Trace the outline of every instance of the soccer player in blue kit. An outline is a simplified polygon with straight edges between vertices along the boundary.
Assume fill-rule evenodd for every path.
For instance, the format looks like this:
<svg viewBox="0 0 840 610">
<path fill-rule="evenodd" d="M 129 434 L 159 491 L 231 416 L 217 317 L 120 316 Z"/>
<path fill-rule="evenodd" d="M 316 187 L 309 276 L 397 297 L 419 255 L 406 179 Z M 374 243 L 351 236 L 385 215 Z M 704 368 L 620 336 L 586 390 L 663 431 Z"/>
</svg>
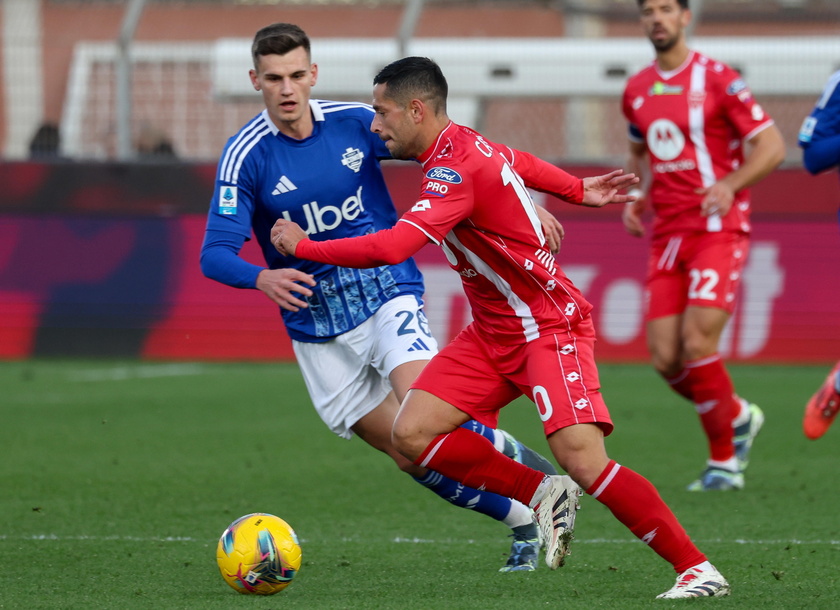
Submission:
<svg viewBox="0 0 840 610">
<path fill-rule="evenodd" d="M 201 256 L 201 269 L 207 277 L 236 288 L 259 289 L 278 305 L 309 393 L 318 414 L 334 434 L 349 439 L 354 434 L 392 458 L 402 470 L 452 504 L 481 512 L 505 523 L 514 532 L 510 555 L 501 572 L 536 570 L 540 541 L 532 510 L 516 500 L 471 488 L 414 464 L 393 448 L 390 432 L 402 399 L 424 366 L 438 350 L 422 309 L 423 281 L 414 261 L 362 270 L 332 266 L 280 255 L 270 241 L 270 230 L 279 217 L 298 222 L 312 239 L 320 240 L 362 235 L 393 226 L 397 219 L 378 161 L 392 157 L 382 141 L 369 130 L 374 113 L 368 104 L 310 99 L 310 92 L 317 79 L 317 65 L 311 62 L 310 42 L 304 31 L 292 24 L 276 23 L 257 31 L 252 46 L 254 69 L 249 72 L 253 87 L 262 93 L 266 108 L 227 142 L 220 159 Z M 544 472 L 557 474 L 553 466 L 544 458 L 501 430 L 493 430 L 473 421 L 464 426 L 488 438 L 503 453 Z M 248 263 L 238 254 L 253 230 L 268 268 Z M 555 250 L 559 245 L 563 227 L 546 211 L 540 218 Z"/>
<path fill-rule="evenodd" d="M 840 71 L 836 71 L 829 79 L 813 110 L 803 123 L 798 136 L 798 144 L 803 150 L 803 161 L 806 169 L 814 175 L 831 168 L 840 168 Z M 828 429 L 840 410 L 840 362 L 838 362 L 828 375 L 822 385 L 807 403 L 803 420 L 803 430 L 806 436 L 813 440 L 820 438 Z"/>
</svg>

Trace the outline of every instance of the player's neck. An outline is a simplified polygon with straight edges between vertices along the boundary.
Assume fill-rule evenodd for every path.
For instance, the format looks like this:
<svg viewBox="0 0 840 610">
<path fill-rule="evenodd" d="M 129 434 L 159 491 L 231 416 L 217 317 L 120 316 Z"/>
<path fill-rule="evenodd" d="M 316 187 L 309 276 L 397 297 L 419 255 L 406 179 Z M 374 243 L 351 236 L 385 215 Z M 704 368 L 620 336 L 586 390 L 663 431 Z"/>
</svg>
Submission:
<svg viewBox="0 0 840 610">
<path fill-rule="evenodd" d="M 440 138 L 441 133 L 450 125 L 450 119 L 444 114 L 428 122 L 425 128 L 418 139 L 418 153 L 413 156 L 421 161 L 425 162 Z"/>
<path fill-rule="evenodd" d="M 314 123 L 312 117 L 311 112 L 306 112 L 299 120 L 286 122 L 276 120 L 275 125 L 282 134 L 290 138 L 298 140 L 302 140 L 311 136 L 314 130 Z"/>
<path fill-rule="evenodd" d="M 682 66 L 687 59 L 691 51 L 683 40 L 666 51 L 657 52 L 656 60 L 658 69 L 666 73 Z"/>
</svg>

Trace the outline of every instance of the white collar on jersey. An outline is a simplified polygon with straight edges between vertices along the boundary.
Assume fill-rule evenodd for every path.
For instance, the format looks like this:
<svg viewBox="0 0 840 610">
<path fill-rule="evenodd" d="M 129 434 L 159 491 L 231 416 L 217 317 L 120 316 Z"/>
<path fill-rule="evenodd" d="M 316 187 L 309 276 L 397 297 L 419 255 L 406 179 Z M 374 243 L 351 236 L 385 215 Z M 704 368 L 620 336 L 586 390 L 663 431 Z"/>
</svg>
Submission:
<svg viewBox="0 0 840 610">
<path fill-rule="evenodd" d="M 309 104 L 315 121 L 324 121 L 325 117 L 323 112 L 320 106 L 316 100 L 310 99 Z"/>
<path fill-rule="evenodd" d="M 325 121 L 325 116 L 323 111 L 317 101 L 310 99 L 309 104 L 311 110 L 315 121 Z M 273 136 L 276 136 L 280 131 L 271 119 L 266 108 L 261 113 Z"/>
<path fill-rule="evenodd" d="M 690 50 L 689 54 L 682 64 L 678 67 L 672 70 L 668 71 L 663 71 L 659 69 L 658 65 L 654 59 L 655 68 L 657 72 L 663 80 L 668 80 L 678 74 L 686 68 L 692 61 L 695 55 L 695 50 Z"/>
</svg>

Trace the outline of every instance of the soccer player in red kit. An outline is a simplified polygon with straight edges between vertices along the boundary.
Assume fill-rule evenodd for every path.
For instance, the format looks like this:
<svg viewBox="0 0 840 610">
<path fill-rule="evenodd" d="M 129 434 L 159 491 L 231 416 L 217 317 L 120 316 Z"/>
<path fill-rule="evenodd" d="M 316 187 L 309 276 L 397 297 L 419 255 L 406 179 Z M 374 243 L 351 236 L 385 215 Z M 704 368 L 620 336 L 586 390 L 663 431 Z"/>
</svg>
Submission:
<svg viewBox="0 0 840 610">
<path fill-rule="evenodd" d="M 354 267 L 370 267 L 405 260 L 430 241 L 441 246 L 451 267 L 460 274 L 474 321 L 428 363 L 403 402 L 392 433 L 395 448 L 411 460 L 469 485 L 515 498 L 534 508 L 546 540 L 546 560 L 553 568 L 563 564 L 573 525 L 579 488 L 562 477 L 545 475 L 505 457 L 481 436 L 466 434 L 458 426 L 472 417 L 488 425 L 497 421 L 499 409 L 524 393 L 535 403 L 554 457 L 574 481 L 605 506 L 639 538 L 675 567 L 678 582 L 660 598 L 724 596 L 730 585 L 695 546 L 649 480 L 608 458 L 603 438 L 614 429 L 600 390 L 594 355 L 595 338 L 589 304 L 556 263 L 549 251 L 527 187 L 538 187 L 573 203 L 598 207 L 632 200 L 616 192 L 638 181 L 620 170 L 583 181 L 526 153 L 487 141 L 473 130 L 451 123 L 446 113 L 447 84 L 437 64 L 426 58 L 409 57 L 388 65 L 374 78 L 374 117 L 371 128 L 383 140 L 394 158 L 418 160 L 425 171 L 420 198 L 393 228 L 360 237 L 314 242 L 296 224 L 280 219 L 272 230 L 272 241 L 281 253 Z"/>
<path fill-rule="evenodd" d="M 624 207 L 623 222 L 630 235 L 643 236 L 642 214 L 648 202 L 655 213 L 647 275 L 646 335 L 654 367 L 674 391 L 693 402 L 708 440 L 709 458 L 701 476 L 687 487 L 693 491 L 742 489 L 751 446 L 765 419 L 759 407 L 740 398 L 718 352 L 719 339 L 733 310 L 741 275 L 749 251 L 750 203 L 747 188 L 771 172 L 784 159 L 784 142 L 772 119 L 763 111 L 738 73 L 725 65 L 688 48 L 684 34 L 691 18 L 687 0 L 639 0 L 642 27 L 655 49 L 657 59 L 628 80 L 623 97 L 623 111 L 629 123 L 630 155 L 627 169 L 644 178 L 633 202 Z"/>
</svg>

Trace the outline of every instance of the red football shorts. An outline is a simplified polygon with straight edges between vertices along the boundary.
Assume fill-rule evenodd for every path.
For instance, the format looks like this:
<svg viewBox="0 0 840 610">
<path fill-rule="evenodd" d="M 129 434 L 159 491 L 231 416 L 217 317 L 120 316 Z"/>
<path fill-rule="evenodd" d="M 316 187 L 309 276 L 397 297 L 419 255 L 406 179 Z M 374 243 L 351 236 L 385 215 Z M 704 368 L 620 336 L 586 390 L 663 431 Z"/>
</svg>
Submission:
<svg viewBox="0 0 840 610">
<path fill-rule="evenodd" d="M 492 345 L 470 325 L 432 359 L 411 387 L 424 390 L 449 403 L 484 425 L 496 428 L 500 409 L 524 393 L 535 403 L 547 437 L 557 430 L 577 423 L 597 423 L 606 435 L 612 433 L 613 425 L 601 393 L 598 373 L 594 357 L 595 334 L 591 318 L 587 317 L 571 333 L 548 335 L 524 344 L 510 346 Z"/>
<path fill-rule="evenodd" d="M 653 239 L 646 283 L 646 320 L 683 313 L 687 306 L 715 307 L 732 313 L 741 279 L 741 274 L 749 252 L 749 237 L 745 234 L 721 232 L 676 234 Z"/>
</svg>

